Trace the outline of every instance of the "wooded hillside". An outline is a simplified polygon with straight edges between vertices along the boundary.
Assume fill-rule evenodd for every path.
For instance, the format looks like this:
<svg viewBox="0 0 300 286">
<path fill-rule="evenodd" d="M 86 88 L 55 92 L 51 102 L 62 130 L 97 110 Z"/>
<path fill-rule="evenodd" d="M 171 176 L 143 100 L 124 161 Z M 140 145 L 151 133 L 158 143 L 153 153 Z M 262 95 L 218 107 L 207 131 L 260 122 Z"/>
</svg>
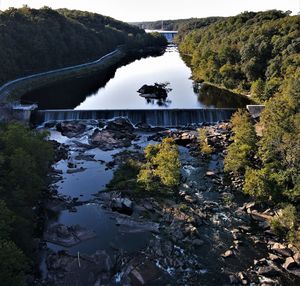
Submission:
<svg viewBox="0 0 300 286">
<path fill-rule="evenodd" d="M 47 7 L 37 10 L 25 6 L 19 9 L 12 8 L 0 13 L 0 84 L 18 77 L 42 71 L 86 62 L 94 60 L 111 51 L 121 44 L 140 48 L 151 45 L 165 45 L 164 39 L 159 36 L 154 36 L 147 34 L 143 30 L 112 18 L 93 13 L 65 9 L 53 10 Z"/>
<path fill-rule="evenodd" d="M 188 54 L 191 58 L 190 63 L 193 71 L 193 75 L 196 80 L 202 80 L 214 83 L 225 87 L 229 89 L 235 89 L 244 93 L 251 93 L 257 101 L 262 102 L 271 97 L 280 90 L 282 84 L 296 72 L 300 65 L 300 16 L 290 16 L 289 14 L 279 11 L 273 10 L 265 12 L 246 12 L 234 17 L 220 19 L 216 22 L 208 26 L 196 30 L 192 29 L 180 42 L 180 50 L 182 54 Z"/>
</svg>

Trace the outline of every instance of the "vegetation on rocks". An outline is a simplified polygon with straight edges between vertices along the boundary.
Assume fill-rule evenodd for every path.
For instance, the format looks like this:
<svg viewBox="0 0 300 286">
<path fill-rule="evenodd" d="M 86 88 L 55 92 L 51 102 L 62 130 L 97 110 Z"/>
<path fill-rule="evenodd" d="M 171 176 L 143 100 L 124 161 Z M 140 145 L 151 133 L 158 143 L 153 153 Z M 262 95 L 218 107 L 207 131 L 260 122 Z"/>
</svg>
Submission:
<svg viewBox="0 0 300 286">
<path fill-rule="evenodd" d="M 0 278 L 3 285 L 25 285 L 25 274 L 30 268 L 30 261 L 33 257 L 34 250 L 33 239 L 36 225 L 34 209 L 41 195 L 41 191 L 45 185 L 45 180 L 53 156 L 52 147 L 50 143 L 44 140 L 48 134 L 33 131 L 22 125 L 17 123 L 11 123 L 7 125 L 1 125 L 0 130 L 0 218 Z"/>
<path fill-rule="evenodd" d="M 207 135 L 205 129 L 201 128 L 200 128 L 196 131 L 198 131 L 198 137 L 200 152 L 207 156 L 211 154 L 213 151 L 213 149 L 208 143 Z"/>
<path fill-rule="evenodd" d="M 159 188 L 164 188 L 168 190 L 172 190 L 178 186 L 180 182 L 180 166 L 179 155 L 176 144 L 172 138 L 164 138 L 160 144 L 154 145 L 149 144 L 145 149 L 145 153 L 146 163 L 142 165 L 141 169 L 138 175 L 137 181 L 145 187 L 145 189 L 150 191 L 155 190 Z"/>
</svg>

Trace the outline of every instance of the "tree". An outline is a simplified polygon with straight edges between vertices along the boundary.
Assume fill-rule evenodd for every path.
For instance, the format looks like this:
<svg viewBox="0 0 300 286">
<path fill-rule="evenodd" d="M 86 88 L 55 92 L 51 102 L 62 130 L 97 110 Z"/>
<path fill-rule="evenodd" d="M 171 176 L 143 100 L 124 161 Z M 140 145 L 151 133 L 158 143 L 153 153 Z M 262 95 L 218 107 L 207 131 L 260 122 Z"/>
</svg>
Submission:
<svg viewBox="0 0 300 286">
<path fill-rule="evenodd" d="M 232 129 L 234 133 L 233 138 L 233 142 L 228 148 L 228 153 L 224 161 L 224 168 L 227 173 L 231 171 L 235 173 L 239 172 L 244 173 L 247 167 L 252 166 L 253 162 L 253 157 L 257 149 L 256 143 L 257 139 L 255 129 L 250 116 L 248 112 L 241 110 L 239 110 L 231 117 Z"/>
<path fill-rule="evenodd" d="M 180 165 L 178 149 L 173 139 L 171 138 L 166 138 L 159 144 L 155 145 L 151 145 L 151 144 L 146 147 L 144 152 L 145 154 L 146 163 L 143 164 L 137 178 L 138 183 L 142 184 L 147 190 L 157 190 L 157 188 L 165 188 L 169 190 L 172 190 L 178 186 L 180 182 Z"/>
<path fill-rule="evenodd" d="M 2 285 L 19 286 L 26 285 L 25 277 L 25 273 L 28 269 L 28 262 L 25 256 L 20 249 L 18 249 L 16 245 L 11 241 L 1 239 L 0 242 L 0 280 Z"/>
<path fill-rule="evenodd" d="M 259 78 L 259 79 L 253 82 L 252 81 L 251 88 L 251 97 L 253 97 L 256 101 L 260 102 L 264 102 L 266 100 L 265 95 L 265 84 L 263 80 Z"/>
<path fill-rule="evenodd" d="M 197 128 L 198 134 L 198 139 L 200 150 L 204 155 L 209 155 L 211 154 L 213 150 L 211 146 L 208 143 L 207 137 L 205 129 L 199 128 L 198 130 Z"/>
</svg>

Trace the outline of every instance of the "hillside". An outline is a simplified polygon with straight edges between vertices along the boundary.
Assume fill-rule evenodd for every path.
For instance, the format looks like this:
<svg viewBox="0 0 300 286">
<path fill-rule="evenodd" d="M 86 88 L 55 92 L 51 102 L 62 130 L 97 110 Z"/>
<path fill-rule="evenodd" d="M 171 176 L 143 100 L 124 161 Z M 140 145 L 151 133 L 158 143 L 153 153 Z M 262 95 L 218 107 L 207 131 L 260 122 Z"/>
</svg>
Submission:
<svg viewBox="0 0 300 286">
<path fill-rule="evenodd" d="M 0 13 L 0 84 L 18 77 L 38 72 L 70 65 L 78 64 L 97 59 L 103 55 L 114 49 L 119 45 L 125 45 L 139 48 L 151 45 L 165 45 L 164 39 L 147 34 L 143 30 L 112 18 L 93 13 L 62 9 L 58 10 L 53 10 L 47 7 L 37 10 L 25 6 L 19 9 L 12 8 Z"/>
<path fill-rule="evenodd" d="M 192 29 L 195 29 L 203 27 L 215 22 L 220 19 L 222 18 L 220 17 L 209 17 L 205 18 L 194 18 L 184 19 L 170 20 L 166 20 L 138 22 L 132 22 L 131 24 L 140 28 L 144 29 L 155 30 L 159 30 L 163 28 L 165 30 L 169 30 L 178 31 L 183 34 Z"/>
<path fill-rule="evenodd" d="M 286 13 L 279 11 L 274 10 L 265 12 L 246 12 L 234 17 L 230 17 L 222 19 L 208 26 L 191 31 L 181 39 L 179 48 L 181 53 L 189 55 L 191 59 L 190 64 L 193 71 L 193 77 L 197 80 L 202 80 L 214 83 L 229 89 L 233 89 L 245 93 L 250 92 L 257 101 L 261 102 L 273 96 L 281 87 L 284 82 L 292 75 L 299 71 L 300 59 L 300 16 L 290 16 Z"/>
</svg>

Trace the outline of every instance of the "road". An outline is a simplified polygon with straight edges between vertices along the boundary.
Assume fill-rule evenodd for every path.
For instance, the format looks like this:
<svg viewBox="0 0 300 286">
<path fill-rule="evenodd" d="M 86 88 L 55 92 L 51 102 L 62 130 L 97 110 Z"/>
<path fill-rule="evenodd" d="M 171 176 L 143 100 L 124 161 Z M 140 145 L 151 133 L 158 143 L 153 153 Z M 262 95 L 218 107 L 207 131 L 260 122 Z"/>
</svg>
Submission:
<svg viewBox="0 0 300 286">
<path fill-rule="evenodd" d="M 72 71 L 79 70 L 83 68 L 90 67 L 96 65 L 100 63 L 107 58 L 115 54 L 121 50 L 117 49 L 105 55 L 99 59 L 98 60 L 82 64 L 63 68 L 53 70 L 45 72 L 38 73 L 31 75 L 23 77 L 18 78 L 14 80 L 10 81 L 6 83 L 0 87 L 0 102 L 6 99 L 4 98 L 9 94 L 10 90 L 20 83 L 28 80 L 42 78 L 46 76 L 60 74 L 65 74 Z"/>
</svg>

